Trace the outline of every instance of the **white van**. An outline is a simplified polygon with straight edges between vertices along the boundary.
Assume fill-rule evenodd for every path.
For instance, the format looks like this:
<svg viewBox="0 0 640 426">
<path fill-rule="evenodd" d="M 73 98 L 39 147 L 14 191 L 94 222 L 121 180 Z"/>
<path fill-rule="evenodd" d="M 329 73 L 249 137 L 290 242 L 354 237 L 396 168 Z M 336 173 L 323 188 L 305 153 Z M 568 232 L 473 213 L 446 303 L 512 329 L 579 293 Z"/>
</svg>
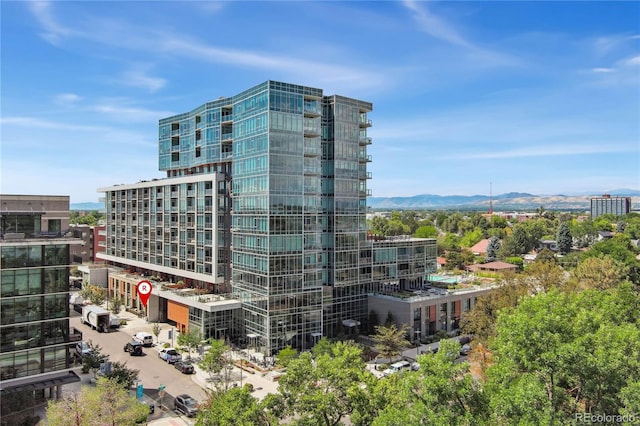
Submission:
<svg viewBox="0 0 640 426">
<path fill-rule="evenodd" d="M 145 346 L 153 346 L 153 335 L 149 333 L 143 332 L 137 332 L 133 337 L 134 339 L 139 341 Z"/>
<path fill-rule="evenodd" d="M 385 377 L 392 374 L 397 373 L 403 370 L 411 368 L 411 364 L 409 362 L 405 361 L 400 361 L 390 365 L 387 369 L 382 372 L 383 377 Z"/>
<path fill-rule="evenodd" d="M 394 372 L 398 372 L 405 369 L 409 369 L 411 368 L 411 364 L 407 361 L 400 361 L 393 364 L 391 364 L 389 368 Z"/>
</svg>

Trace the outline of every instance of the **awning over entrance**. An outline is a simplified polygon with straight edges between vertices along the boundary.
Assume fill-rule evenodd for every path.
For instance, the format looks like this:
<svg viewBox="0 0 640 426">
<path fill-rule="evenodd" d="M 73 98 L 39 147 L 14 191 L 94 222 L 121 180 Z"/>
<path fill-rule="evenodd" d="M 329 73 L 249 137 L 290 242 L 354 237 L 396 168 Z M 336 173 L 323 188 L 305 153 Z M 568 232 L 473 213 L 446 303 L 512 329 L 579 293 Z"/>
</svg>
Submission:
<svg viewBox="0 0 640 426">
<path fill-rule="evenodd" d="M 15 385 L 7 384 L 0 390 L 0 392 L 5 393 L 41 390 L 55 386 L 64 385 L 77 382 L 81 380 L 75 372 L 68 372 L 68 374 L 53 378 L 49 378 L 38 381 L 36 376 L 33 382 L 24 383 L 26 382 L 15 383 Z"/>
</svg>

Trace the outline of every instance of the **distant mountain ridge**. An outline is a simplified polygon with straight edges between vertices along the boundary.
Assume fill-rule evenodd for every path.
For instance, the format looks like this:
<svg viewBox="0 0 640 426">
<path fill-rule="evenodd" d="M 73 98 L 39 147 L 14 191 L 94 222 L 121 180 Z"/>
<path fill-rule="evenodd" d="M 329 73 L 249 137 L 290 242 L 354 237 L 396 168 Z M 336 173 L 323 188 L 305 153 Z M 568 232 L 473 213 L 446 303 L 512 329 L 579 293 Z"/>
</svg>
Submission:
<svg viewBox="0 0 640 426">
<path fill-rule="evenodd" d="M 424 194 L 407 197 L 369 197 L 367 203 L 370 208 L 377 209 L 404 209 L 417 208 L 450 209 L 489 210 L 489 204 L 493 204 L 493 210 L 524 210 L 542 207 L 546 209 L 585 210 L 590 209 L 590 199 L 602 195 L 598 193 L 592 193 L 580 195 L 537 195 L 526 193 L 511 192 L 490 197 L 486 195 L 473 195 L 469 196 L 455 195 L 444 195 Z M 640 190 L 619 189 L 605 192 L 613 196 L 632 196 L 632 208 L 637 209 L 640 200 L 634 198 L 640 196 Z"/>
<path fill-rule="evenodd" d="M 567 195 L 560 194 L 556 195 L 536 195 L 528 193 L 510 192 L 490 197 L 486 195 L 446 195 L 424 194 L 406 197 L 368 197 L 367 204 L 372 209 L 451 209 L 488 210 L 491 199 L 494 211 L 503 210 L 524 210 L 542 207 L 548 210 L 553 209 L 578 210 L 583 209 L 587 211 L 590 207 L 590 198 L 603 195 L 599 192 L 595 192 Z M 640 209 L 640 190 L 624 189 L 617 189 L 603 192 L 615 196 L 632 196 L 632 209 Z M 104 204 L 95 202 L 85 202 L 83 203 L 71 203 L 70 210 L 104 210 Z"/>
</svg>

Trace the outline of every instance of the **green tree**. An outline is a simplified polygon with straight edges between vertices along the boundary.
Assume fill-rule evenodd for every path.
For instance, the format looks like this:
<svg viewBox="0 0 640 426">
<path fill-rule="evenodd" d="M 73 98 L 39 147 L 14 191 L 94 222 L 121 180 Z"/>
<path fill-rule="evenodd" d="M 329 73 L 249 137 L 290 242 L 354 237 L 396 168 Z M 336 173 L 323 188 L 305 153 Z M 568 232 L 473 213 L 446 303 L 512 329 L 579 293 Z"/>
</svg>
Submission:
<svg viewBox="0 0 640 426">
<path fill-rule="evenodd" d="M 202 336 L 199 330 L 196 329 L 192 329 L 185 333 L 180 333 L 177 338 L 177 342 L 180 347 L 187 349 L 188 355 L 188 359 L 191 359 L 191 351 L 197 348 L 202 340 Z"/>
<path fill-rule="evenodd" d="M 460 249 L 460 238 L 458 235 L 451 233 L 447 233 L 443 235 L 440 235 L 437 239 L 438 253 L 443 253 L 447 251 L 452 250 Z"/>
<path fill-rule="evenodd" d="M 597 235 L 597 231 L 592 220 L 588 220 L 578 221 L 577 219 L 573 219 L 569 224 L 570 230 L 571 233 L 576 242 L 577 247 L 581 248 L 589 246 L 595 242 Z"/>
<path fill-rule="evenodd" d="M 544 261 L 536 259 L 537 260 L 525 268 L 525 273 L 524 282 L 528 285 L 530 294 L 535 294 L 548 291 L 554 288 L 562 288 L 566 281 L 565 273 L 563 269 L 557 265 L 555 261 Z"/>
<path fill-rule="evenodd" d="M 450 270 L 455 269 L 462 270 L 466 269 L 466 266 L 474 263 L 474 256 L 472 252 L 467 248 L 460 250 L 456 249 L 448 251 L 445 256 L 446 261 L 445 268 Z"/>
<path fill-rule="evenodd" d="M 397 375 L 397 379 L 390 399 L 373 422 L 373 426 L 382 426 L 404 424 L 413 425 L 422 424 L 445 425 L 474 425 L 483 423 L 489 417 L 487 400 L 482 391 L 482 385 L 469 374 L 469 364 L 465 362 L 457 363 L 456 360 L 460 345 L 449 338 L 441 341 L 440 349 L 437 354 L 418 355 L 419 371 Z"/>
<path fill-rule="evenodd" d="M 110 300 L 110 309 L 113 314 L 118 315 L 120 312 L 122 308 L 123 304 L 122 300 L 120 297 L 116 296 Z"/>
<path fill-rule="evenodd" d="M 113 381 L 121 385 L 123 388 L 128 389 L 138 380 L 139 370 L 131 369 L 127 367 L 126 362 L 122 362 L 116 361 L 111 364 L 111 369 L 104 377 Z"/>
<path fill-rule="evenodd" d="M 294 349 L 290 346 L 286 346 L 286 347 L 280 350 L 276 356 L 276 361 L 277 359 L 278 364 L 284 368 L 287 368 L 291 361 L 298 357 L 298 353 L 296 349 Z"/>
<path fill-rule="evenodd" d="M 439 233 L 437 229 L 434 226 L 430 225 L 423 225 L 416 229 L 414 236 L 417 238 L 435 238 L 437 237 Z"/>
<path fill-rule="evenodd" d="M 92 303 L 96 305 L 102 305 L 106 300 L 106 290 L 102 287 L 95 285 L 87 284 L 83 284 L 83 286 L 79 293 L 84 300 L 88 300 Z"/>
<path fill-rule="evenodd" d="M 383 357 L 390 361 L 401 353 L 403 349 L 409 346 L 410 344 L 406 338 L 409 327 L 405 323 L 400 330 L 394 323 L 388 326 L 380 326 L 376 327 L 376 334 L 371 336 L 375 344 L 375 348 L 380 354 Z"/>
<path fill-rule="evenodd" d="M 618 413 L 624 409 L 624 393 L 631 383 L 640 381 L 640 357 L 628 355 L 640 353 L 640 330 L 637 314 L 640 299 L 627 284 L 618 288 L 610 291 L 588 290 L 578 293 L 564 293 L 556 290 L 523 299 L 519 305 L 511 311 L 503 311 L 498 318 L 496 338 L 492 343 L 494 364 L 489 371 L 487 386 L 495 422 L 499 424 L 565 424 L 573 419 L 574 412 L 605 413 Z"/>
<path fill-rule="evenodd" d="M 546 248 L 540 251 L 537 255 L 535 261 L 536 263 L 543 262 L 557 263 L 554 253 L 550 250 Z"/>
<path fill-rule="evenodd" d="M 595 243 L 590 249 L 581 255 L 581 260 L 593 257 L 601 257 L 605 255 L 609 256 L 615 260 L 625 265 L 627 269 L 628 279 L 636 285 L 640 285 L 640 262 L 636 259 L 636 255 L 628 237 L 623 234 L 618 234 L 612 238 Z"/>
<path fill-rule="evenodd" d="M 387 235 L 388 225 L 388 219 L 382 216 L 375 215 L 370 222 L 370 229 L 372 233 L 382 235 L 384 236 Z"/>
<path fill-rule="evenodd" d="M 230 363 L 229 358 L 227 354 L 230 349 L 223 340 L 211 339 L 208 351 L 204 353 L 202 359 L 198 364 L 199 367 L 209 375 L 209 380 L 211 383 L 215 383 L 214 378 L 219 375 L 222 369 Z"/>
<path fill-rule="evenodd" d="M 333 344 L 327 338 L 323 336 L 314 346 L 312 350 L 314 357 L 319 357 L 320 355 L 327 354 L 331 354 Z"/>
<path fill-rule="evenodd" d="M 161 327 L 157 321 L 153 326 L 152 328 L 152 332 L 156 338 L 156 343 L 158 343 L 159 335 L 161 331 Z"/>
<path fill-rule="evenodd" d="M 121 384 L 105 378 L 99 378 L 96 387 L 83 387 L 80 392 L 56 401 L 50 401 L 46 410 L 47 426 L 91 426 L 106 425 L 121 426 L 134 425 L 149 415 L 149 407 L 145 404 L 138 402 L 134 396 L 129 396 L 128 390 L 123 388 Z"/>
<path fill-rule="evenodd" d="M 562 222 L 559 227 L 557 234 L 556 240 L 559 252 L 562 254 L 566 254 L 570 252 L 572 246 L 573 238 L 571 232 L 567 223 L 566 222 Z"/>
<path fill-rule="evenodd" d="M 460 324 L 465 333 L 474 335 L 477 341 L 483 343 L 487 343 L 491 338 L 495 336 L 495 326 L 498 316 L 501 310 L 517 306 L 520 300 L 528 294 L 528 286 L 524 284 L 515 276 L 507 275 L 500 286 L 485 295 L 478 297 L 477 302 L 470 312 L 462 312 Z"/>
<path fill-rule="evenodd" d="M 83 372 L 87 372 L 91 371 L 95 376 L 100 367 L 100 364 L 104 362 L 108 359 L 108 355 L 102 354 L 102 347 L 96 343 L 95 346 L 90 339 L 87 343 L 90 349 L 89 354 L 83 355 L 82 360 L 83 364 L 82 368 Z"/>
<path fill-rule="evenodd" d="M 502 245 L 500 256 L 504 258 L 514 256 L 525 254 L 531 250 L 532 246 L 526 231 L 522 226 L 515 226 L 512 234 L 505 239 Z"/>
<path fill-rule="evenodd" d="M 411 235 L 412 233 L 410 227 L 404 224 L 401 220 L 397 219 L 392 219 L 388 221 L 387 227 L 387 231 L 386 235 L 390 236 L 405 235 Z"/>
<path fill-rule="evenodd" d="M 461 246 L 467 248 L 471 247 L 483 239 L 484 235 L 483 231 L 479 228 L 474 228 L 474 229 L 465 233 L 462 238 L 460 242 Z"/>
<path fill-rule="evenodd" d="M 490 262 L 497 260 L 497 255 L 500 249 L 500 240 L 496 237 L 491 237 L 487 246 L 487 261 Z"/>
<path fill-rule="evenodd" d="M 598 289 L 602 290 L 616 287 L 629 275 L 625 265 L 609 256 L 604 255 L 599 257 L 593 257 L 587 258 L 580 262 L 577 267 L 571 274 L 570 287 L 577 290 L 592 289 Z"/>
<path fill-rule="evenodd" d="M 279 381 L 278 400 L 279 411 L 289 418 L 295 419 L 294 423 L 302 425 L 339 425 L 347 415 L 352 415 L 353 424 L 364 424 L 362 419 L 371 417 L 365 412 L 370 406 L 364 402 L 369 400 L 371 390 L 368 385 L 375 386 L 373 376 L 366 371 L 361 349 L 351 342 L 335 342 L 332 348 L 331 354 L 324 353 L 314 359 L 311 353 L 305 352 L 298 358 L 290 362 L 287 372 Z"/>
<path fill-rule="evenodd" d="M 226 391 L 209 392 L 207 401 L 201 404 L 196 421 L 196 426 L 225 426 L 229 425 L 242 426 L 269 426 L 277 424 L 277 419 L 272 416 L 260 401 L 251 395 L 251 388 L 248 384 L 241 388 L 232 388 Z"/>
</svg>

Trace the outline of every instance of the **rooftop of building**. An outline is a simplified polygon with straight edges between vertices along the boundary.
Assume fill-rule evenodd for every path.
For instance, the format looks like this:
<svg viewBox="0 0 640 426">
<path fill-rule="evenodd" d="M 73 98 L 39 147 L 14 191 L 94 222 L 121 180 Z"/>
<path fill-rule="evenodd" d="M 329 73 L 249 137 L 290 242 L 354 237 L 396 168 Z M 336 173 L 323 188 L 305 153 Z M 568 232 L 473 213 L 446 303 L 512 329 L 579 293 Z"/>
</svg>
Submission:
<svg viewBox="0 0 640 426">
<path fill-rule="evenodd" d="M 497 286 L 496 279 L 480 277 L 473 274 L 457 275 L 443 275 L 433 274 L 429 276 L 429 284 L 423 285 L 421 289 L 400 290 L 398 285 L 393 283 L 382 287 L 381 291 L 369 295 L 371 296 L 411 302 L 438 299 L 446 297 L 487 291 Z"/>
<path fill-rule="evenodd" d="M 210 312 L 239 308 L 241 304 L 239 299 L 239 295 L 231 293 L 214 293 L 206 288 L 191 287 L 179 282 L 160 281 L 153 277 L 146 276 L 125 271 L 115 271 L 111 268 L 110 275 L 124 281 L 135 283 L 145 280 L 151 283 L 152 287 L 152 294 L 160 297 Z"/>
</svg>

